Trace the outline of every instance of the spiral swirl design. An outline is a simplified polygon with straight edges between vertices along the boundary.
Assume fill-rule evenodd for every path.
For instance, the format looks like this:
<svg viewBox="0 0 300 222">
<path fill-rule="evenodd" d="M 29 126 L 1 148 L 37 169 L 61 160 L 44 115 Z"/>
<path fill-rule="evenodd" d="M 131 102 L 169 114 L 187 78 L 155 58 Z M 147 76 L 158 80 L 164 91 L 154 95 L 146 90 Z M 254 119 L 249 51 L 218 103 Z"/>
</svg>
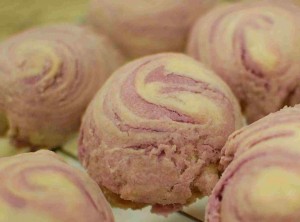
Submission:
<svg viewBox="0 0 300 222">
<path fill-rule="evenodd" d="M 29 222 L 35 221 L 56 222 L 64 222 L 69 221 L 80 222 L 84 221 L 97 222 L 113 222 L 113 216 L 110 208 L 97 184 L 83 172 L 71 167 L 59 159 L 57 155 L 49 151 L 39 151 L 35 153 L 21 154 L 13 157 L 9 157 L 0 159 L 0 177 L 1 181 L 0 190 L 0 221 Z"/>
<path fill-rule="evenodd" d="M 79 147 L 80 159 L 92 177 L 102 187 L 117 195 L 122 199 L 144 204 L 156 205 L 185 204 L 191 200 L 197 192 L 203 194 L 209 194 L 218 177 L 215 165 L 219 157 L 220 151 L 226 140 L 228 135 L 241 125 L 241 116 L 238 104 L 230 89 L 220 78 L 193 59 L 181 54 L 167 53 L 145 57 L 134 61 L 124 66 L 114 73 L 95 97 L 86 112 L 81 129 Z"/>
<path fill-rule="evenodd" d="M 88 30 L 78 26 L 66 24 L 34 29 L 13 37 L 0 45 L 0 110 L 4 110 L 9 123 L 9 135 L 17 141 L 28 143 L 34 146 L 44 146 L 51 147 L 60 145 L 75 131 L 79 128 L 80 119 L 88 104 L 96 92 L 113 70 L 123 62 L 123 58 L 108 39 L 103 36 L 99 36 Z"/>
<path fill-rule="evenodd" d="M 255 2 L 245 2 L 229 4 L 215 8 L 196 22 L 190 37 L 188 47 L 188 54 L 200 61 L 206 64 L 224 79 L 231 87 L 240 101 L 249 122 L 253 122 L 270 113 L 277 111 L 286 105 L 294 104 L 299 101 L 299 95 L 295 95 L 295 90 L 299 88 L 300 68 L 299 60 L 300 58 L 300 51 L 299 47 L 294 47 L 300 44 L 300 25 L 300 8 L 285 1 L 257 1 Z"/>
<path fill-rule="evenodd" d="M 161 52 L 178 51 L 183 51 L 187 40 L 187 35 L 192 25 L 199 16 L 205 12 L 215 4 L 218 0 L 166 0 L 162 1 L 158 0 L 151 1 L 145 0 L 93 0 L 90 7 L 89 17 L 89 21 L 96 29 L 104 32 L 110 35 L 122 50 L 130 57 L 138 57 Z"/>
<path fill-rule="evenodd" d="M 300 216 L 300 177 L 299 172 L 300 166 L 299 162 L 300 152 L 299 148 L 300 140 L 300 105 L 293 108 L 286 108 L 276 113 L 270 115 L 251 125 L 239 130 L 231 135 L 222 152 L 221 166 L 225 171 L 213 192 L 207 208 L 207 222 L 243 222 L 250 221 L 273 222 L 285 221 L 294 222 L 298 221 Z"/>
</svg>

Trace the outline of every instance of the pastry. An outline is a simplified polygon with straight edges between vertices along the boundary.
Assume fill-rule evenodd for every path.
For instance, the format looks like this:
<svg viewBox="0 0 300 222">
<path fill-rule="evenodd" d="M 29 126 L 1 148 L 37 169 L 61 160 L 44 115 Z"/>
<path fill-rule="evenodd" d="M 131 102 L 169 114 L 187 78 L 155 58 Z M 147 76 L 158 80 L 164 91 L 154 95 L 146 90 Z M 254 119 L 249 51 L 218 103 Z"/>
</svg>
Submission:
<svg viewBox="0 0 300 222">
<path fill-rule="evenodd" d="M 157 0 L 152 1 L 146 0 L 92 0 L 90 7 L 88 18 L 89 23 L 97 30 L 107 33 L 125 53 L 129 57 L 133 58 L 161 52 L 180 51 L 184 51 L 188 33 L 192 25 L 198 17 L 203 14 L 217 2 L 217 0 L 163 0 L 165 1 Z"/>
<path fill-rule="evenodd" d="M 220 180 L 214 189 L 210 198 L 206 211 L 206 222 L 244 222 L 248 221 L 271 222 L 280 222 L 284 221 L 295 222 L 299 221 L 300 215 L 300 166 L 299 162 L 300 154 L 300 105 L 292 108 L 286 108 L 276 113 L 270 115 L 232 134 L 222 151 L 221 170 L 225 170 Z"/>
<path fill-rule="evenodd" d="M 300 45 L 300 8 L 286 1 L 276 1 L 272 2 L 268 1 L 249 1 L 222 5 L 212 10 L 197 21 L 191 33 L 188 45 L 188 54 L 207 65 L 225 80 L 231 87 L 235 94 L 239 99 L 240 103 L 249 123 L 253 122 L 263 117 L 272 112 L 277 111 L 286 105 L 293 105 L 300 102 L 299 98 L 300 90 L 299 84 L 300 74 L 300 48 L 295 46 Z"/>
<path fill-rule="evenodd" d="M 50 151 L 44 150 L 33 153 L 21 154 L 11 157 L 0 158 L 0 221 L 3 222 L 11 221 L 16 222 L 31 222 L 35 221 L 52 222 L 81 222 L 85 221 L 92 222 L 114 222 L 111 210 L 100 189 L 94 181 L 85 173 L 66 164 L 54 153 Z"/>
<path fill-rule="evenodd" d="M 183 54 L 171 53 L 164 53 L 141 58 L 129 63 L 116 71 L 96 95 L 90 104 L 84 116 L 79 137 L 79 158 L 90 175 L 103 189 L 109 201 L 117 206 L 137 208 L 151 204 L 153 212 L 162 213 L 179 209 L 184 205 L 190 203 L 197 197 L 210 194 L 211 191 L 218 179 L 218 172 L 216 166 L 220 156 L 220 151 L 230 134 L 241 126 L 242 119 L 238 102 L 229 88 L 218 76 L 193 59 Z"/>
<path fill-rule="evenodd" d="M 15 36 L 0 44 L 0 109 L 4 114 L 8 122 L 8 134 L 16 144 L 28 144 L 34 147 L 55 147 L 61 145 L 79 128 L 81 117 L 91 99 L 103 83 L 116 68 L 122 64 L 123 58 L 119 52 L 105 36 L 100 36 L 85 28 L 66 24 L 32 29 Z"/>
</svg>

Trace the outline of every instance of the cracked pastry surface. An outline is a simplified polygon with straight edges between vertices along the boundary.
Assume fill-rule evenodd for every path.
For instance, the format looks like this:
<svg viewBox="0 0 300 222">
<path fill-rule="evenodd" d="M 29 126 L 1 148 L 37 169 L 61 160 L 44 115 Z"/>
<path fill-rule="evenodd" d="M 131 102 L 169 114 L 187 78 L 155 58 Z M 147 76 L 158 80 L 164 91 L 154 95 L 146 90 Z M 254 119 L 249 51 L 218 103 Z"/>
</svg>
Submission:
<svg viewBox="0 0 300 222">
<path fill-rule="evenodd" d="M 170 53 L 164 53 L 142 58 L 129 63 L 117 70 L 96 95 L 86 111 L 81 128 L 79 143 L 79 156 L 83 165 L 100 186 L 117 196 L 122 200 L 127 200 L 133 203 L 152 205 L 154 211 L 161 211 L 186 204 L 198 195 L 208 195 L 218 179 L 216 164 L 220 156 L 220 151 L 230 133 L 240 127 L 242 120 L 239 106 L 235 97 L 227 85 L 215 74 L 193 59 L 182 54 Z"/>
</svg>

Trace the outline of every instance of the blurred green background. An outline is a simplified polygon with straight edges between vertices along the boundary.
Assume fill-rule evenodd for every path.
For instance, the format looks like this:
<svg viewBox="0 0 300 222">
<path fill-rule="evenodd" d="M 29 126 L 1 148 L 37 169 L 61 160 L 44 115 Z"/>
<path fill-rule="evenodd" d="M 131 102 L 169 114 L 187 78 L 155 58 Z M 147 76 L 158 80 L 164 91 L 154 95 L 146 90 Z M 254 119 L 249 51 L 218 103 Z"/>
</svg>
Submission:
<svg viewBox="0 0 300 222">
<path fill-rule="evenodd" d="M 87 10 L 88 6 L 90 0 L 0 0 L 0 41 L 15 33 L 29 28 L 35 26 L 46 24 L 56 23 L 61 22 L 79 22 L 83 20 Z M 233 1 L 231 0 L 219 0 L 222 1 Z"/>
<path fill-rule="evenodd" d="M 0 0 L 0 41 L 12 34 L 26 29 L 37 25 L 48 24 L 60 22 L 68 22 L 79 21 L 83 19 L 86 12 L 89 0 Z"/>
<path fill-rule="evenodd" d="M 0 0 L 0 41 L 15 33 L 26 29 L 34 26 L 62 22 L 79 22 L 83 20 L 85 16 L 88 6 L 90 0 Z M 220 0 L 220 2 L 234 2 L 240 0 Z M 300 0 L 292 0 L 296 2 L 300 2 Z M 288 0 L 281 0 L 286 1 Z"/>
</svg>

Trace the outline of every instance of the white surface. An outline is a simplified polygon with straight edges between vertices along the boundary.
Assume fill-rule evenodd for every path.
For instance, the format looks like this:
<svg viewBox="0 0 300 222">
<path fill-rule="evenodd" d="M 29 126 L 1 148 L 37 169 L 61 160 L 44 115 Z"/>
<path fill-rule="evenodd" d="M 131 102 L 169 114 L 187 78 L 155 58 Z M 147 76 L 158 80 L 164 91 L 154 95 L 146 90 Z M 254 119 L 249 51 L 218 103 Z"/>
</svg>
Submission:
<svg viewBox="0 0 300 222">
<path fill-rule="evenodd" d="M 113 209 L 113 212 L 115 217 L 115 221 L 118 222 L 194 222 L 194 220 L 192 220 L 178 213 L 171 214 L 171 215 L 166 218 L 167 217 L 159 216 L 150 213 L 150 208 L 146 208 L 142 210 L 138 210 L 132 211 L 134 210 L 129 210 Z"/>
<path fill-rule="evenodd" d="M 203 221 L 204 221 L 205 211 L 205 207 L 207 203 L 208 199 L 207 197 L 206 197 L 189 206 L 189 207 L 184 208 L 184 210 L 183 211 L 188 214 Z"/>
<path fill-rule="evenodd" d="M 74 167 L 84 170 L 80 163 L 78 163 L 80 162 L 71 157 L 60 151 L 57 151 L 56 153 L 63 158 L 65 162 Z"/>
</svg>

